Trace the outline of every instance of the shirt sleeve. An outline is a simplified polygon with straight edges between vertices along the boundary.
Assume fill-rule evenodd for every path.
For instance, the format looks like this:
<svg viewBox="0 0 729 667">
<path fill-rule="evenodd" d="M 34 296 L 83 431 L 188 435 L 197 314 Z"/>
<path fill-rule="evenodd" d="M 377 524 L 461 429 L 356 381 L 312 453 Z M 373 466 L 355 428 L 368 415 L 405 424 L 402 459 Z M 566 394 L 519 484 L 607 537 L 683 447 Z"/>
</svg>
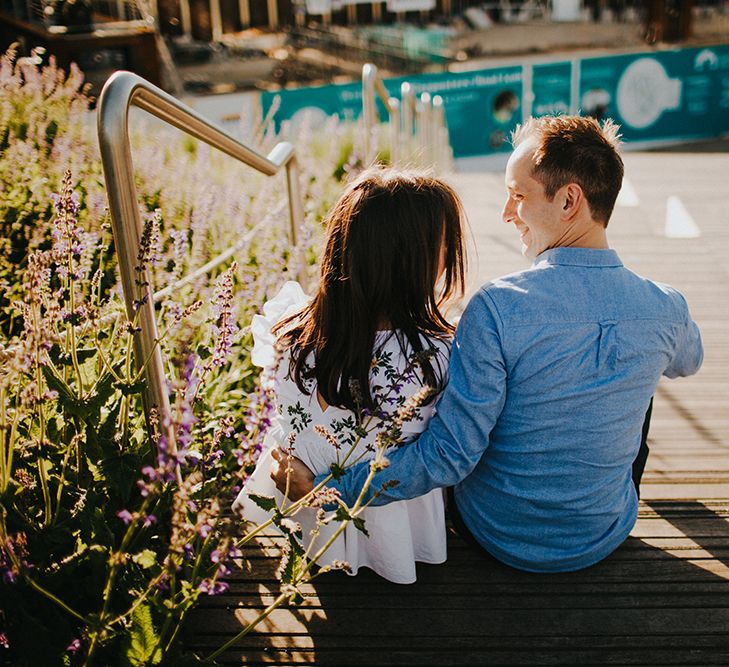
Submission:
<svg viewBox="0 0 729 667">
<path fill-rule="evenodd" d="M 685 322 L 681 329 L 677 338 L 674 357 L 664 373 L 668 378 L 684 377 L 696 373 L 702 365 L 704 352 L 700 332 L 698 326 L 691 318 L 685 300 L 679 294 L 685 313 Z"/>
<path fill-rule="evenodd" d="M 376 505 L 417 497 L 437 488 L 456 484 L 472 471 L 489 445 L 489 436 L 504 406 L 506 389 L 506 370 L 497 315 L 488 295 L 482 291 L 471 300 L 460 321 L 452 350 L 449 369 L 449 381 L 437 405 L 435 415 L 418 439 L 388 454 L 389 466 L 376 474 L 363 499 Z M 360 494 L 369 473 L 369 462 L 362 462 L 349 469 L 337 480 L 329 481 L 328 486 L 337 489 L 346 503 L 352 505 Z M 321 482 L 325 475 L 315 477 L 315 483 Z"/>
</svg>

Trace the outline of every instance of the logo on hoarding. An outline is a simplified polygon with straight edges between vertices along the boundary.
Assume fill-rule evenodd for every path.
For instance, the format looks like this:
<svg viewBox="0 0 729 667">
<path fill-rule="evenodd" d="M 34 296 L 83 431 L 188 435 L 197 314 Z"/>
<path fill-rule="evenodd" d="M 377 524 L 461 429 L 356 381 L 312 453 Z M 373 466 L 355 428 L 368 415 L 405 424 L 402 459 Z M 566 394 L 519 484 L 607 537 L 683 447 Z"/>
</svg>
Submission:
<svg viewBox="0 0 729 667">
<path fill-rule="evenodd" d="M 625 122 L 634 128 L 643 129 L 653 125 L 665 111 L 680 108 L 682 83 L 680 79 L 670 79 L 663 65 L 656 59 L 648 57 L 636 60 L 627 67 L 620 79 L 617 88 L 617 103 L 620 114 Z"/>
<path fill-rule="evenodd" d="M 719 66 L 719 59 L 717 54 L 713 51 L 709 49 L 702 49 L 697 55 L 694 61 L 694 68 L 696 71 L 713 70 L 717 70 Z"/>
</svg>

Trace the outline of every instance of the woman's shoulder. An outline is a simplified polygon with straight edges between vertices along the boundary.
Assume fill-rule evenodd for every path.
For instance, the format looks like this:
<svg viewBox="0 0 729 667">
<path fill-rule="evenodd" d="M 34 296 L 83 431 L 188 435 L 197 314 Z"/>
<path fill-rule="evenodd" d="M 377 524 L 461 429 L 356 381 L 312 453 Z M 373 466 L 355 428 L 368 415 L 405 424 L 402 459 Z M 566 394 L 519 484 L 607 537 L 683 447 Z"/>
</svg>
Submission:
<svg viewBox="0 0 729 667">
<path fill-rule="evenodd" d="M 420 388 L 427 377 L 424 368 L 429 367 L 441 383 L 447 378 L 452 338 L 448 336 L 438 336 L 421 333 L 419 341 L 415 345 L 401 332 L 396 330 L 387 332 L 378 332 L 373 353 L 371 375 L 376 384 L 381 384 L 383 377 L 389 381 L 394 381 L 399 385 L 401 379 L 414 388 Z"/>
</svg>

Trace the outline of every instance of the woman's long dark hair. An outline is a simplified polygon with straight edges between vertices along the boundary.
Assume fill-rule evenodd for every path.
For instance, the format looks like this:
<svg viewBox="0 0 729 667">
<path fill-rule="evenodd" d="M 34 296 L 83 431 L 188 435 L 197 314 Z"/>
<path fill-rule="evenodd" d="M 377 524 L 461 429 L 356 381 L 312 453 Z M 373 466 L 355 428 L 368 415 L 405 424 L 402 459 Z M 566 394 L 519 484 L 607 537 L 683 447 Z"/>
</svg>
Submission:
<svg viewBox="0 0 729 667">
<path fill-rule="evenodd" d="M 283 346 L 291 349 L 290 374 L 302 392 L 308 394 L 305 381 L 315 377 L 318 391 L 328 404 L 350 409 L 374 408 L 369 386 L 369 377 L 376 332 L 384 327 L 400 333 L 415 352 L 422 351 L 421 334 L 440 339 L 452 334 L 454 327 L 444 318 L 440 308 L 455 295 L 462 296 L 465 286 L 465 260 L 462 205 L 454 190 L 444 182 L 423 173 L 374 168 L 365 172 L 349 185 L 327 217 L 325 249 L 320 268 L 320 284 L 316 295 L 307 307 L 274 328 Z M 445 372 L 436 374 L 424 354 L 425 361 L 420 363 L 426 383 L 440 391 L 445 381 Z M 351 393 L 352 380 L 356 381 L 363 395 L 355 400 Z M 312 352 L 314 356 L 313 370 L 306 363 Z M 444 269 L 443 279 L 439 280 L 439 269 Z"/>
</svg>

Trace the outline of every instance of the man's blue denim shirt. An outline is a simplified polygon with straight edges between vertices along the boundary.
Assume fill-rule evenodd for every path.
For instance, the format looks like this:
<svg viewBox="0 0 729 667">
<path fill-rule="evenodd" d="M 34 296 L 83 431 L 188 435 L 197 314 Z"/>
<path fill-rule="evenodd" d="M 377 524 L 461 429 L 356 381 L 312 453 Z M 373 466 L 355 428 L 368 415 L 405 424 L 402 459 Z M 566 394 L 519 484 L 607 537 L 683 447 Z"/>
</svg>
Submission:
<svg viewBox="0 0 729 667">
<path fill-rule="evenodd" d="M 388 454 L 390 466 L 376 475 L 366 500 L 387 481 L 398 480 L 398 485 L 384 489 L 373 504 L 415 497 L 437 487 L 453 486 L 456 502 L 465 524 L 483 547 L 502 562 L 529 571 L 566 571 L 584 568 L 604 558 L 625 540 L 636 520 L 638 503 L 630 472 L 639 447 L 644 416 L 661 375 L 672 377 L 694 374 L 702 364 L 703 352 L 698 328 L 691 319 L 683 296 L 671 287 L 642 278 L 624 267 L 615 251 L 566 247 L 547 250 L 538 256 L 530 269 L 497 279 L 483 287 L 470 302 L 459 323 L 451 356 L 449 381 L 427 430 L 415 441 Z M 338 482 L 330 482 L 348 503 L 355 502 L 369 471 L 367 462 L 352 467 Z"/>
</svg>

